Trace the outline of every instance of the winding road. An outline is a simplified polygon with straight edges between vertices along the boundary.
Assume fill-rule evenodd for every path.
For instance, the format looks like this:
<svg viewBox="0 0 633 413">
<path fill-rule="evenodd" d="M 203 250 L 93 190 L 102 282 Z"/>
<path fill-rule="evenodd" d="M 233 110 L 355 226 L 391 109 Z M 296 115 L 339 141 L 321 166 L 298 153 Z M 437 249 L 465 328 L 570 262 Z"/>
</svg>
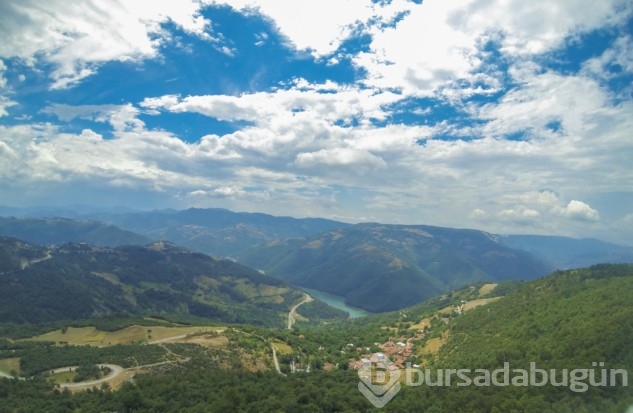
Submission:
<svg viewBox="0 0 633 413">
<path fill-rule="evenodd" d="M 300 305 L 313 301 L 312 297 L 306 293 L 304 293 L 304 297 L 303 300 L 292 307 L 288 315 L 288 322 L 287 329 L 292 329 L 292 325 L 294 324 L 296 316 L 296 310 Z"/>
<path fill-rule="evenodd" d="M 101 364 L 97 367 L 107 367 L 111 370 L 108 375 L 96 380 L 85 381 L 74 383 L 60 383 L 59 386 L 61 388 L 78 389 L 83 388 L 90 388 L 101 384 L 109 381 L 117 377 L 124 372 L 124 368 L 120 366 L 112 364 Z M 74 366 L 72 367 L 65 367 L 52 370 L 53 374 L 70 371 L 70 370 L 78 367 Z"/>
</svg>

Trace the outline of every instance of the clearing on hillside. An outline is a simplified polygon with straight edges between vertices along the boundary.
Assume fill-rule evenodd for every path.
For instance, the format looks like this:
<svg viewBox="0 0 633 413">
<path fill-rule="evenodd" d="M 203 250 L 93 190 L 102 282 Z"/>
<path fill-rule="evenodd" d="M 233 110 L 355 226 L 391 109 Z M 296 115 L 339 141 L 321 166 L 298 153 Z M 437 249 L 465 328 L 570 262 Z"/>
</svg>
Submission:
<svg viewBox="0 0 633 413">
<path fill-rule="evenodd" d="M 489 283 L 484 285 L 479 289 L 478 294 L 480 296 L 487 294 L 493 291 L 498 285 L 499 284 L 493 283 Z"/>
</svg>

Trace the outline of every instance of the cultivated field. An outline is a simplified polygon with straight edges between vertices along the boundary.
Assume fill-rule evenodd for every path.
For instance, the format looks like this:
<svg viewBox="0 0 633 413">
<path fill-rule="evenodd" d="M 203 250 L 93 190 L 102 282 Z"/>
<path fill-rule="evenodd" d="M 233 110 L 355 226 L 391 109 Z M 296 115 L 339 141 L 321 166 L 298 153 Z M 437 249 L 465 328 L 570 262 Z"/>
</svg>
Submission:
<svg viewBox="0 0 633 413">
<path fill-rule="evenodd" d="M 67 343 L 73 345 L 83 345 L 106 346 L 119 344 L 140 343 L 148 343 L 168 341 L 171 339 L 182 338 L 190 334 L 223 330 L 221 327 L 199 326 L 176 327 L 158 326 L 145 326 L 133 325 L 117 331 L 111 332 L 101 331 L 93 327 L 83 327 L 79 328 L 69 327 L 66 331 L 56 330 L 33 337 L 27 340 L 46 341 L 51 341 L 57 343 Z"/>
</svg>

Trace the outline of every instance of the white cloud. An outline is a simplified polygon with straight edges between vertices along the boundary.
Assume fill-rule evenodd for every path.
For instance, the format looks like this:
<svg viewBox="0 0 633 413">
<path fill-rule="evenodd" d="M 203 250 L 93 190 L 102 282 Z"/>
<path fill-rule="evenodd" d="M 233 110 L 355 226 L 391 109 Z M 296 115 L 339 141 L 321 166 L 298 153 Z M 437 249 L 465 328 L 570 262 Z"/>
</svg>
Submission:
<svg viewBox="0 0 633 413">
<path fill-rule="evenodd" d="M 336 148 L 334 149 L 322 149 L 316 152 L 300 153 L 296 156 L 295 164 L 300 167 L 315 168 L 313 167 L 351 166 L 363 169 L 373 169 L 386 167 L 386 163 L 379 157 L 374 155 L 367 151 L 358 149 L 348 148 Z"/>
<path fill-rule="evenodd" d="M 563 2 L 547 1 L 534 4 L 518 0 L 486 2 L 471 0 L 457 4 L 440 0 L 428 0 L 420 4 L 403 0 L 380 3 L 364 0 L 291 1 L 271 0 L 179 1 L 133 2 L 88 0 L 71 4 L 57 0 L 42 3 L 35 0 L 11 1 L 0 4 L 0 34 L 4 40 L 0 46 L 0 57 L 18 57 L 32 63 L 42 57 L 57 67 L 51 74 L 54 88 L 67 87 L 94 73 L 100 64 L 109 61 L 131 61 L 157 57 L 158 46 L 171 38 L 161 27 L 162 22 L 172 21 L 189 33 L 211 40 L 210 22 L 200 15 L 200 9 L 207 4 L 227 4 L 244 13 L 260 13 L 268 17 L 297 49 L 310 51 L 317 57 L 328 56 L 332 62 L 340 59 L 333 55 L 345 39 L 365 32 L 372 36 L 371 53 L 354 56 L 354 62 L 368 72 L 366 83 L 372 86 L 401 89 L 410 94 L 430 95 L 441 88 L 449 86 L 445 93 L 449 96 L 458 92 L 451 84 L 459 78 L 473 83 L 469 88 L 460 87 L 460 94 L 489 93 L 502 87 L 493 74 L 478 71 L 482 56 L 481 44 L 487 39 L 496 39 L 502 43 L 502 51 L 510 57 L 545 52 L 561 45 L 567 38 L 604 25 L 618 22 L 627 14 L 621 10 L 627 7 L 626 0 L 613 0 L 597 3 L 586 0 Z M 224 44 L 214 46 L 232 56 L 237 52 Z M 404 16 L 397 26 L 392 23 L 397 15 Z M 259 34 L 262 42 L 267 38 Z"/>
<path fill-rule="evenodd" d="M 7 92 L 6 86 L 7 82 L 6 78 L 4 77 L 7 67 L 2 59 L 0 59 L 0 117 L 7 116 L 9 115 L 6 109 L 17 104 L 18 103 L 5 96 Z"/>
<path fill-rule="evenodd" d="M 600 218 L 598 211 L 592 208 L 588 205 L 580 201 L 573 200 L 564 208 L 557 209 L 557 212 L 570 219 L 585 221 L 598 221 Z"/>
<path fill-rule="evenodd" d="M 127 61 L 155 57 L 158 47 L 162 40 L 160 24 L 170 20 L 189 32 L 209 39 L 205 30 L 209 22 L 202 18 L 198 12 L 200 6 L 198 2 L 189 0 L 175 2 L 159 1 L 149 3 L 112 0 L 105 2 L 88 0 L 69 3 L 62 0 L 51 0 L 44 2 L 34 0 L 14 1 L 0 2 L 0 36 L 4 39 L 0 46 L 0 57 L 18 57 L 33 65 L 41 57 L 56 67 L 51 74 L 53 88 L 64 88 L 94 73 L 98 65 L 110 61 Z"/>
<path fill-rule="evenodd" d="M 145 99 L 140 105 L 149 109 L 154 113 L 159 110 L 165 110 L 173 112 L 194 112 L 225 121 L 249 121 L 260 125 L 273 124 L 279 119 L 286 123 L 289 117 L 297 119 L 314 118 L 329 122 L 343 121 L 349 123 L 354 117 L 366 123 L 371 119 L 383 120 L 388 116 L 383 107 L 402 99 L 399 95 L 389 92 L 380 92 L 352 87 L 342 87 L 331 81 L 320 84 L 311 84 L 302 79 L 296 79 L 291 88 L 269 92 L 259 92 L 237 96 L 219 95 L 189 96 L 182 98 L 172 95 Z"/>
<path fill-rule="evenodd" d="M 519 0 L 497 1 L 482 1 L 472 0 L 465 4 L 454 5 L 447 14 L 448 20 L 453 28 L 477 37 L 485 33 L 501 33 L 502 51 L 510 55 L 521 55 L 542 53 L 560 46 L 567 36 L 575 36 L 583 32 L 618 23 L 626 19 L 626 8 L 630 9 L 630 3 L 625 0 L 614 0 L 598 2 L 587 0 L 575 0 L 562 2 L 554 1 L 543 1 L 536 3 L 529 3 Z M 442 0 L 431 0 L 437 2 Z"/>
<path fill-rule="evenodd" d="M 629 34 L 620 37 L 615 40 L 612 45 L 599 56 L 588 60 L 583 63 L 581 73 L 586 76 L 594 78 L 602 82 L 608 82 L 633 73 L 633 37 Z M 633 86 L 629 85 L 620 88 L 616 93 L 616 97 L 627 101 L 633 91 Z"/>
<path fill-rule="evenodd" d="M 239 10 L 246 12 L 258 12 L 270 18 L 279 29 L 289 40 L 292 45 L 300 50 L 308 50 L 316 57 L 328 55 L 336 51 L 342 42 L 351 35 L 358 24 L 366 22 L 371 19 L 383 22 L 391 20 L 398 12 L 411 8 L 412 3 L 401 0 L 396 0 L 385 6 L 362 0 L 322 0 L 317 2 L 303 0 L 295 1 L 271 0 L 225 0 L 214 2 L 227 4 Z"/>
<path fill-rule="evenodd" d="M 10 100 L 4 96 L 0 96 L 0 117 L 6 116 L 10 115 L 9 114 L 7 110 L 10 107 L 17 105 L 17 102 Z"/>
<path fill-rule="evenodd" d="M 535 223 L 529 221 L 539 220 L 545 222 L 545 227 L 551 227 L 554 225 L 566 226 L 558 221 L 559 217 L 573 221 L 598 222 L 600 218 L 599 212 L 580 200 L 572 200 L 566 204 L 558 195 L 550 191 L 529 191 L 529 192 L 507 195 L 500 199 L 500 204 L 509 203 L 516 203 L 510 208 L 502 209 L 498 214 L 499 217 L 518 223 L 530 223 L 531 226 L 538 227 Z"/>
<path fill-rule="evenodd" d="M 478 118 L 490 121 L 483 127 L 483 134 L 497 136 L 503 136 L 522 131 L 529 131 L 538 136 L 544 137 L 551 133 L 547 126 L 552 122 L 560 122 L 562 128 L 572 134 L 586 133 L 592 126 L 587 120 L 598 111 L 609 104 L 609 96 L 595 80 L 580 76 L 565 76 L 555 73 L 547 72 L 542 74 L 528 75 L 524 73 L 519 86 L 505 94 L 498 102 L 487 104 L 472 111 Z"/>
<path fill-rule="evenodd" d="M 246 192 L 241 188 L 223 186 L 217 188 L 212 191 L 215 196 L 232 198 L 239 197 L 245 194 Z"/>
<path fill-rule="evenodd" d="M 470 218 L 477 219 L 483 218 L 487 215 L 486 214 L 485 210 L 478 208 L 474 209 L 473 209 L 469 215 Z"/>
<path fill-rule="evenodd" d="M 487 53 L 482 48 L 489 41 L 500 43 L 502 52 L 509 61 L 521 61 L 530 55 L 544 53 L 561 46 L 567 38 L 572 38 L 583 32 L 621 22 L 627 14 L 621 9 L 628 6 L 625 0 L 604 1 L 598 5 L 589 0 L 563 2 L 547 1 L 536 4 L 518 0 L 485 2 L 474 0 L 456 3 L 439 0 L 428 0 L 417 6 L 409 6 L 410 14 L 395 28 L 370 27 L 372 38 L 370 53 L 363 53 L 353 58 L 357 65 L 367 70 L 368 76 L 366 83 L 377 87 L 402 89 L 405 94 L 430 95 L 440 92 L 450 99 L 475 94 L 486 94 L 500 90 L 502 86 L 494 69 L 488 68 L 484 71 L 480 66 Z M 466 80 L 468 86 L 458 80 Z"/>
<path fill-rule="evenodd" d="M 537 210 L 521 207 L 514 209 L 505 209 L 499 212 L 499 216 L 505 219 L 515 220 L 520 222 L 523 221 L 530 221 L 539 218 L 541 215 Z"/>
<path fill-rule="evenodd" d="M 58 119 L 68 122 L 75 118 L 105 123 L 106 122 L 110 123 L 113 128 L 116 132 L 136 130 L 144 130 L 144 123 L 136 117 L 140 111 L 130 104 L 120 105 L 90 105 L 74 106 L 62 104 L 54 104 L 45 108 L 40 112 L 55 115 Z"/>
<path fill-rule="evenodd" d="M 180 97 L 179 95 L 166 95 L 159 97 L 149 97 L 144 99 L 139 105 L 147 109 L 147 113 L 153 115 L 157 115 L 161 113 L 160 109 L 168 110 L 169 111 L 175 106 L 179 103 Z"/>
</svg>

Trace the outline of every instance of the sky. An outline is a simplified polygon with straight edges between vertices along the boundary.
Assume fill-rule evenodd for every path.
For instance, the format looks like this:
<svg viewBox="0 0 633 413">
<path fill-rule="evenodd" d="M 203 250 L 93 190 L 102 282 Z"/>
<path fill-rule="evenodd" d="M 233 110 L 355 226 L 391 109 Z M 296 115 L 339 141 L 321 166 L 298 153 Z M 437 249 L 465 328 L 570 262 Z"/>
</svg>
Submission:
<svg viewBox="0 0 633 413">
<path fill-rule="evenodd" d="M 144 209 L 208 207 L 300 217 L 324 217 L 343 221 L 433 225 L 477 229 L 504 234 L 544 234 L 596 238 L 633 246 L 633 4 L 628 0 L 541 0 L 421 0 L 224 0 L 133 1 L 113 0 L 3 0 L 0 4 L 0 188 L 0 205 L 16 207 L 82 205 Z"/>
</svg>

